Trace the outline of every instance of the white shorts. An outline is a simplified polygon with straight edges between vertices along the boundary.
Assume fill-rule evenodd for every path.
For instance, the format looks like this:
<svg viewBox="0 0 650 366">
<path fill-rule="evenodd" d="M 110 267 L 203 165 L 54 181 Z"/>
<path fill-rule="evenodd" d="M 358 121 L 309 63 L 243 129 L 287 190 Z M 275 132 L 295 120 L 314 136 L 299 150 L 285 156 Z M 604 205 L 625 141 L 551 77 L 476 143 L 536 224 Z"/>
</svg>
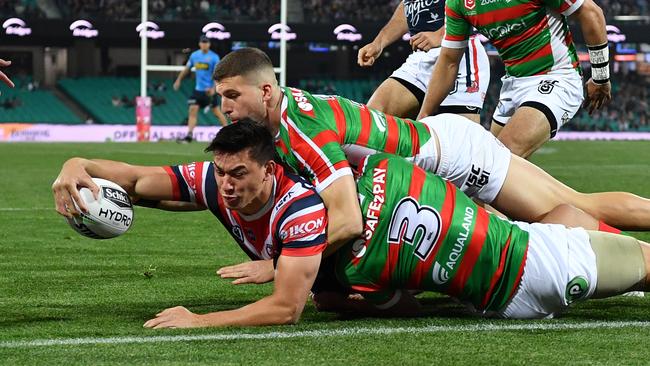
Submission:
<svg viewBox="0 0 650 366">
<path fill-rule="evenodd" d="M 595 291 L 597 280 L 596 256 L 591 246 L 588 233 L 582 228 L 569 229 L 562 225 L 536 224 L 530 224 L 517 222 L 516 224 L 530 233 L 528 250 L 522 278 L 518 290 L 506 306 L 498 315 L 505 318 L 516 319 L 532 319 L 551 318 L 565 310 L 573 301 L 588 299 Z"/>
<path fill-rule="evenodd" d="M 545 114 L 551 127 L 551 137 L 555 136 L 556 132 L 575 115 L 584 100 L 582 78 L 575 70 L 556 70 L 544 75 L 521 77 L 503 76 L 499 102 L 493 116 L 493 120 L 500 125 L 505 125 L 520 106 L 527 106 L 536 108 Z"/>
<path fill-rule="evenodd" d="M 503 185 L 510 165 L 511 153 L 503 144 L 481 126 L 462 116 L 447 113 L 424 118 L 420 121 L 428 125 L 437 136 L 440 148 L 440 159 L 436 170 L 435 164 L 437 153 L 434 138 L 422 146 L 418 155 L 412 161 L 426 170 L 431 171 L 454 184 L 462 191 L 470 197 L 475 197 L 486 203 L 491 203 L 500 191 Z"/>
<path fill-rule="evenodd" d="M 471 38 L 467 48 L 459 66 L 458 76 L 453 89 L 440 106 L 465 106 L 478 109 L 482 108 L 490 78 L 490 66 L 488 56 L 481 42 L 475 38 Z M 417 94 L 409 87 L 421 104 L 430 80 L 434 65 L 442 49 L 438 47 L 425 52 L 421 51 L 412 52 L 400 68 L 392 73 L 391 77 L 405 81 L 422 92 Z"/>
</svg>

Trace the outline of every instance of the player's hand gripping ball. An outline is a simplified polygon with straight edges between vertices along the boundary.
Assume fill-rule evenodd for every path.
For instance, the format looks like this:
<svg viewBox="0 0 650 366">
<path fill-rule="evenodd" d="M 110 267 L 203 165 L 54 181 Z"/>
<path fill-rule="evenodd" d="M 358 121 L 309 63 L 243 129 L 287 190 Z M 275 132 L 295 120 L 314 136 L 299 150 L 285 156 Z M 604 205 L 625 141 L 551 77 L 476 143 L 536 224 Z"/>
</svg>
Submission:
<svg viewBox="0 0 650 366">
<path fill-rule="evenodd" d="M 79 193 L 88 208 L 88 212 L 72 218 L 68 218 L 67 221 L 74 230 L 85 236 L 96 239 L 106 239 L 116 237 L 126 232 L 131 226 L 133 219 L 133 210 L 131 201 L 126 191 L 116 184 L 105 179 L 93 178 L 93 181 L 100 187 L 98 200 L 95 199 L 91 190 L 87 188 L 81 188 Z M 77 211 L 81 212 L 78 207 Z"/>
</svg>

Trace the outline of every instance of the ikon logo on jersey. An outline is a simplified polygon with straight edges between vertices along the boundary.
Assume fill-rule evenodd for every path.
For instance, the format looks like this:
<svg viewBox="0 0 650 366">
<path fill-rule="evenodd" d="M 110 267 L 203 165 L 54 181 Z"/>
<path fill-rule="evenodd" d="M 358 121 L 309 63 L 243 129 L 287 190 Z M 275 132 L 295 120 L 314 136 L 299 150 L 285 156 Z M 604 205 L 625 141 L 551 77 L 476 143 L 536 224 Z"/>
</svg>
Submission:
<svg viewBox="0 0 650 366">
<path fill-rule="evenodd" d="M 130 199 L 126 194 L 117 190 L 113 189 L 109 187 L 101 187 L 102 192 L 102 196 L 107 199 L 114 203 L 118 206 L 123 208 L 127 208 L 132 206 Z"/>
<path fill-rule="evenodd" d="M 300 239 L 308 235 L 317 233 L 319 229 L 323 227 L 324 220 L 322 217 L 317 219 L 306 222 L 300 223 L 296 225 L 292 226 L 287 230 L 281 231 L 280 236 L 281 239 L 288 242 L 295 240 Z"/>
<path fill-rule="evenodd" d="M 475 8 L 476 4 L 475 0 L 465 0 L 464 2 L 465 8 L 469 10 L 473 10 Z"/>
</svg>

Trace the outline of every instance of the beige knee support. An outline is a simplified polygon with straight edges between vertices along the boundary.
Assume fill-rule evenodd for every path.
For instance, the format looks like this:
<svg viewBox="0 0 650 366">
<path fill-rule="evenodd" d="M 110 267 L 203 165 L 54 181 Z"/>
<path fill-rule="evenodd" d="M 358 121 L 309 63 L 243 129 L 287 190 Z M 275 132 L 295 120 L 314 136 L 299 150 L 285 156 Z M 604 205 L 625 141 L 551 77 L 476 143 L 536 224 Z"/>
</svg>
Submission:
<svg viewBox="0 0 650 366">
<path fill-rule="evenodd" d="M 646 268 L 643 254 L 640 243 L 635 239 L 631 237 L 603 232 L 591 231 L 587 231 L 589 235 L 591 246 L 596 256 L 597 268 L 597 283 L 595 292 L 592 298 L 600 298 L 617 295 L 628 291 L 641 289 L 646 280 Z"/>
</svg>

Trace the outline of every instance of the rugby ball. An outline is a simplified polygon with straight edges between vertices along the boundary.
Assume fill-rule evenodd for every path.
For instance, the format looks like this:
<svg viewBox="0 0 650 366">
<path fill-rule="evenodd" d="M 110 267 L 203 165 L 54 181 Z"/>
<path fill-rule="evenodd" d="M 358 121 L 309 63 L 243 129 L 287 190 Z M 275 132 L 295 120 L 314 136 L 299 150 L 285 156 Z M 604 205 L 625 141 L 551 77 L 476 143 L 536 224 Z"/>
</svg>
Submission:
<svg viewBox="0 0 650 366">
<path fill-rule="evenodd" d="M 126 232 L 131 226 L 133 219 L 133 210 L 131 201 L 127 192 L 118 185 L 108 180 L 97 178 L 92 179 L 99 187 L 99 192 L 98 199 L 95 199 L 91 190 L 87 188 L 81 188 L 79 192 L 81 198 L 88 208 L 88 212 L 67 220 L 70 226 L 79 233 L 87 237 L 95 239 L 107 239 L 119 236 Z M 78 207 L 75 201 L 78 211 L 81 212 Z"/>
</svg>

